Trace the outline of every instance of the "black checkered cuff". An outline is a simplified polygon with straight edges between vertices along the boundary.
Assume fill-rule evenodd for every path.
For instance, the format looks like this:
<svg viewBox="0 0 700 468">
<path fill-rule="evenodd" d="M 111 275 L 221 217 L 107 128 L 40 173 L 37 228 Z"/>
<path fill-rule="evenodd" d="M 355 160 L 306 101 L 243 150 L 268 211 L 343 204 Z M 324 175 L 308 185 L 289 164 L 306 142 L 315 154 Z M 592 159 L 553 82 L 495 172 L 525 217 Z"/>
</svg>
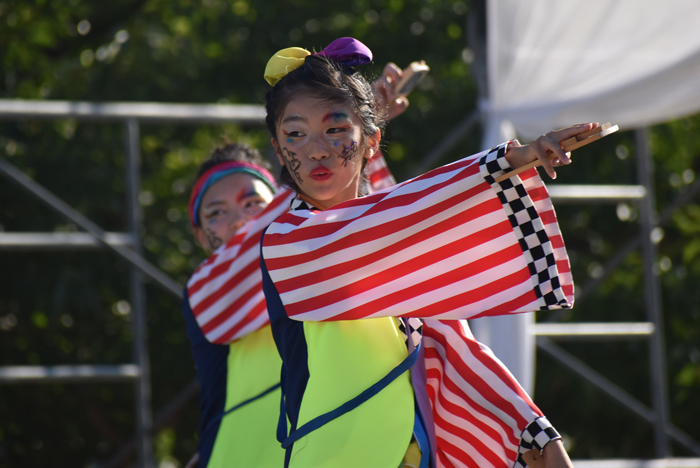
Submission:
<svg viewBox="0 0 700 468">
<path fill-rule="evenodd" d="M 509 163 L 505 158 L 505 154 L 510 144 L 518 140 L 511 140 L 493 148 L 482 158 L 481 162 L 482 174 L 487 182 L 491 185 L 494 184 L 496 178 L 513 170 Z"/>
<path fill-rule="evenodd" d="M 567 300 L 562 290 L 552 246 L 543 223 L 521 180 L 510 178 L 496 184 L 494 178 L 511 168 L 505 158 L 508 142 L 494 148 L 480 159 L 480 171 L 486 182 L 490 184 L 497 195 L 516 235 L 533 281 L 533 291 L 538 299 L 539 310 L 548 310 L 554 308 L 568 308 Z"/>
<path fill-rule="evenodd" d="M 551 441 L 561 439 L 560 435 L 547 419 L 546 417 L 539 417 L 530 423 L 522 432 L 521 437 L 518 456 L 514 467 L 519 468 L 523 468 L 528 467 L 522 457 L 522 454 L 532 449 L 536 449 L 541 453 L 545 446 Z"/>
</svg>

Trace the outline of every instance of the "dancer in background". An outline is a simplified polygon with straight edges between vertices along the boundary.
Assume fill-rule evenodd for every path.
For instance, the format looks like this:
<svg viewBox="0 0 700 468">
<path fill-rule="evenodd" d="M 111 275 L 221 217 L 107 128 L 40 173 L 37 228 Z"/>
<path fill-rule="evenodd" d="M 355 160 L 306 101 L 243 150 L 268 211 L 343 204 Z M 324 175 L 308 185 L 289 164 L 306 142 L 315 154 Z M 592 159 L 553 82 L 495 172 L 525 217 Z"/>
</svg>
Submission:
<svg viewBox="0 0 700 468">
<path fill-rule="evenodd" d="M 489 349 L 475 341 L 463 319 L 572 306 L 573 290 L 567 255 L 545 187 L 534 169 L 500 183 L 493 179 L 538 158 L 551 177 L 555 168 L 546 153 L 553 152 L 561 165 L 570 163 L 559 142 L 592 128 L 597 124 L 583 124 L 550 133 L 523 147 L 513 140 L 388 189 L 360 198 L 364 163 L 378 152 L 381 133 L 369 85 L 354 67 L 372 61 L 370 49 L 352 38 L 341 38 L 316 55 L 295 48 L 281 50 L 270 60 L 265 76 L 272 87 L 266 97 L 267 123 L 283 172 L 282 181 L 296 192 L 290 211 L 278 218 L 266 229 L 261 244 L 261 268 L 272 333 L 283 361 L 282 404 L 277 437 L 286 449 L 284 467 L 366 467 L 433 466 L 506 467 L 524 463 L 521 454 L 535 447 L 542 452 L 546 467 L 571 467 L 557 432 Z M 276 66 L 292 55 L 295 65 Z"/>
<path fill-rule="evenodd" d="M 199 431 L 199 452 L 187 466 L 214 467 L 280 467 L 283 463 L 284 452 L 275 438 L 275 430 L 279 413 L 279 385 L 281 361 L 271 336 L 261 285 L 258 251 L 261 231 L 275 218 L 288 210 L 293 193 L 288 190 L 279 190 L 266 162 L 256 150 L 240 144 L 229 144 L 215 150 L 207 161 L 200 167 L 190 200 L 190 218 L 196 238 L 205 250 L 213 253 L 190 278 L 183 303 L 183 312 L 200 383 L 200 404 L 202 415 Z M 384 118 L 391 119 L 405 111 L 409 101 L 404 97 L 394 95 L 394 86 L 402 76 L 401 70 L 390 62 L 373 87 L 382 104 Z M 379 153 L 368 165 L 369 189 L 373 191 L 393 185 L 394 181 Z"/>
</svg>

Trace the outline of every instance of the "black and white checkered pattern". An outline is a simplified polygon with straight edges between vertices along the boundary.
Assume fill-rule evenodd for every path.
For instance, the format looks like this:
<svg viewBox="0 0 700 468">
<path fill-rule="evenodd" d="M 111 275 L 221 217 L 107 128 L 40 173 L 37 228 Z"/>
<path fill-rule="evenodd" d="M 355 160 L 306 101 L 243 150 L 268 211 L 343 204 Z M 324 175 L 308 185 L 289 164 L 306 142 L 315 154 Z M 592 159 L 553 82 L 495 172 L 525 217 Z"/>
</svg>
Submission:
<svg viewBox="0 0 700 468">
<path fill-rule="evenodd" d="M 410 330 L 410 334 L 414 347 L 418 346 L 422 338 L 422 330 L 423 324 L 421 320 L 417 318 L 409 318 L 405 319 L 397 319 L 398 326 L 404 340 L 407 343 L 409 333 L 407 333 L 405 323 L 406 322 L 408 323 L 408 327 Z"/>
<path fill-rule="evenodd" d="M 290 211 L 302 210 L 317 211 L 317 208 L 316 208 L 309 203 L 304 200 L 296 197 L 292 199 L 291 204 Z"/>
<path fill-rule="evenodd" d="M 545 445 L 551 441 L 561 439 L 560 435 L 547 419 L 546 417 L 539 417 L 530 423 L 522 432 L 517 460 L 514 464 L 514 468 L 524 468 L 528 466 L 523 459 L 522 454 L 532 449 L 536 449 L 541 453 Z"/>
<path fill-rule="evenodd" d="M 540 302 L 540 309 L 546 310 L 556 305 L 567 309 L 567 303 L 558 277 L 553 248 L 540 218 L 522 183 L 517 177 L 514 184 L 513 179 L 507 179 L 499 183 L 494 182 L 497 177 L 511 170 L 510 166 L 504 157 L 507 147 L 507 143 L 493 148 L 489 153 L 482 157 L 480 164 L 485 170 L 485 179 L 495 190 L 501 202 L 520 244 L 524 255 L 528 262 L 528 266 L 534 285 L 534 291 Z M 548 292 L 543 294 L 543 290 Z"/>
</svg>

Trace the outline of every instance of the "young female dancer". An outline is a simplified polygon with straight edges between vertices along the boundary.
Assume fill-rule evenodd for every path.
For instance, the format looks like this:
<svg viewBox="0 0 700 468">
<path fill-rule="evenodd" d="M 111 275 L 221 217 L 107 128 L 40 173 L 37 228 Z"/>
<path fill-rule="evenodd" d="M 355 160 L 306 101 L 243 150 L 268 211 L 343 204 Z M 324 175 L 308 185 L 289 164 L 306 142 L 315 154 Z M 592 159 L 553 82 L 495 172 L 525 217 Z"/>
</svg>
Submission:
<svg viewBox="0 0 700 468">
<path fill-rule="evenodd" d="M 212 467 L 230 466 L 232 462 L 265 466 L 274 466 L 280 464 L 283 456 L 278 444 L 267 435 L 276 422 L 280 360 L 274 349 L 269 326 L 251 333 L 243 339 L 228 343 L 211 343 L 205 336 L 206 328 L 200 328 L 188 298 L 197 291 L 187 288 L 183 302 L 183 311 L 200 385 L 200 416 L 198 462 L 189 466 Z M 262 212 L 272 200 L 277 188 L 276 182 L 268 170 L 268 165 L 257 150 L 238 144 L 230 144 L 216 149 L 200 168 L 190 201 L 190 216 L 195 236 L 205 250 L 212 252 L 227 243 L 244 225 Z M 252 398 L 256 399 L 223 417 L 225 412 Z M 243 445 L 241 437 L 252 436 Z"/>
<path fill-rule="evenodd" d="M 498 184 L 493 179 L 538 158 L 551 177 L 555 166 L 571 162 L 558 143 L 596 125 L 584 124 L 546 134 L 524 147 L 513 141 L 433 171 L 392 188 L 360 198 L 364 162 L 379 150 L 380 130 L 369 86 L 353 66 L 371 61 L 371 51 L 354 39 L 344 38 L 336 41 L 334 50 L 311 55 L 299 48 L 284 49 L 271 58 L 265 77 L 273 86 L 266 97 L 267 123 L 279 161 L 284 166 L 282 180 L 297 193 L 289 212 L 276 219 L 266 230 L 261 243 L 261 270 L 273 336 L 283 361 L 282 384 L 283 398 L 278 437 L 286 449 L 285 466 L 299 467 L 495 466 L 525 465 L 520 454 L 534 447 L 543 451 L 546 466 L 571 466 L 557 434 L 525 393 L 486 347 L 475 342 L 466 324 L 458 319 L 572 306 L 573 292 L 566 253 L 546 191 L 534 169 Z M 559 159 L 554 166 L 547 156 L 549 150 Z M 427 320 L 422 324 L 414 318 L 454 320 Z M 413 366 L 411 377 L 404 371 Z"/>
<path fill-rule="evenodd" d="M 199 431 L 199 452 L 188 466 L 228 467 L 232 466 L 274 468 L 282 466 L 284 453 L 274 436 L 279 410 L 279 383 L 281 362 L 271 335 L 262 291 L 258 256 L 260 235 L 263 228 L 288 209 L 292 194 L 289 190 L 279 190 L 267 164 L 258 151 L 241 144 L 230 144 L 215 150 L 200 168 L 190 199 L 190 217 L 195 236 L 206 251 L 214 253 L 198 269 L 190 279 L 183 303 L 183 310 L 200 384 L 200 404 L 202 415 Z M 395 96 L 394 86 L 403 72 L 390 62 L 379 79 L 373 85 L 375 93 L 384 103 L 386 118 L 390 119 L 402 113 L 408 105 L 407 98 Z M 379 153 L 368 165 L 371 191 L 395 184 Z"/>
</svg>

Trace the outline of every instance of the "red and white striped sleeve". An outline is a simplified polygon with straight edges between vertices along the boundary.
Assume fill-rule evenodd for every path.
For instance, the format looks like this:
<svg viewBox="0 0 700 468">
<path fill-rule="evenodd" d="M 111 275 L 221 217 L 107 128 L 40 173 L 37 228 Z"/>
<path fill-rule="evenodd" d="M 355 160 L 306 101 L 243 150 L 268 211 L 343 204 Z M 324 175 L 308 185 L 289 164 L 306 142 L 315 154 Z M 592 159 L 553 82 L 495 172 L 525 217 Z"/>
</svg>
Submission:
<svg viewBox="0 0 700 468">
<path fill-rule="evenodd" d="M 380 151 L 377 151 L 368 161 L 365 170 L 369 182 L 370 192 L 374 192 L 394 186 L 396 182 L 386 163 L 385 159 Z"/>
<path fill-rule="evenodd" d="M 189 302 L 198 324 L 209 342 L 220 344 L 228 344 L 269 324 L 269 319 L 262 287 L 262 277 L 260 272 L 259 245 L 262 232 L 275 218 L 288 211 L 294 192 L 287 190 L 278 193 L 265 210 L 255 219 L 246 224 L 229 242 L 215 251 L 193 274 L 187 285 Z"/>
<path fill-rule="evenodd" d="M 425 352 L 426 382 L 427 392 L 432 404 L 435 431 L 437 467 L 500 468 L 514 467 L 525 468 L 526 464 L 522 458 L 523 453 L 533 448 L 542 449 L 548 442 L 561 438 L 557 432 L 507 369 L 495 356 L 489 348 L 474 339 L 466 320 L 424 320 L 423 325 L 423 341 Z"/>
<path fill-rule="evenodd" d="M 546 190 L 534 169 L 517 177 L 495 184 L 494 178 L 510 169 L 504 157 L 506 144 L 488 151 L 471 156 L 389 189 L 343 203 L 325 211 L 293 210 L 277 219 L 268 229 L 263 242 L 263 254 L 267 268 L 289 317 L 298 320 L 347 320 L 387 316 L 457 319 L 567 307 L 573 304 L 573 287 L 566 252 Z"/>
</svg>

